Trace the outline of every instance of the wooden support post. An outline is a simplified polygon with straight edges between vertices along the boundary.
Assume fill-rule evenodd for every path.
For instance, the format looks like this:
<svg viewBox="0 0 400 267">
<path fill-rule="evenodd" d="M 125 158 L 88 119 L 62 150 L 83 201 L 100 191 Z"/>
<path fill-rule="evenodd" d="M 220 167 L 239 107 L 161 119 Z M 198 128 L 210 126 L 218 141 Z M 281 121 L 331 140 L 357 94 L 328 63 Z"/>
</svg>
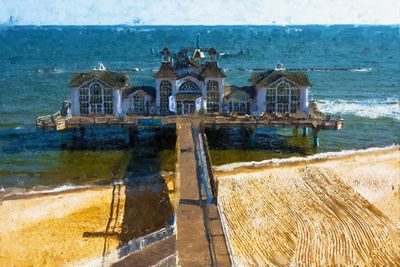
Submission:
<svg viewBox="0 0 400 267">
<path fill-rule="evenodd" d="M 292 130 L 292 132 L 294 136 L 298 136 L 298 127 L 293 127 Z"/>
<path fill-rule="evenodd" d="M 129 140 L 129 144 L 130 146 L 134 146 L 137 142 L 138 134 L 138 129 L 137 127 L 133 127 L 128 130 Z"/>
<path fill-rule="evenodd" d="M 80 138 L 82 138 L 83 140 L 85 133 L 85 127 L 81 127 L 79 128 L 80 134 Z"/>
<path fill-rule="evenodd" d="M 317 128 L 312 128 L 313 140 L 313 145 L 314 147 L 318 147 L 319 145 L 319 139 L 318 135 L 319 129 Z"/>
<path fill-rule="evenodd" d="M 249 136 L 249 143 L 250 147 L 253 147 L 254 146 L 255 138 L 255 128 L 251 127 L 248 128 Z"/>
<path fill-rule="evenodd" d="M 303 137 L 306 137 L 308 134 L 308 128 L 307 127 L 303 127 Z"/>
</svg>

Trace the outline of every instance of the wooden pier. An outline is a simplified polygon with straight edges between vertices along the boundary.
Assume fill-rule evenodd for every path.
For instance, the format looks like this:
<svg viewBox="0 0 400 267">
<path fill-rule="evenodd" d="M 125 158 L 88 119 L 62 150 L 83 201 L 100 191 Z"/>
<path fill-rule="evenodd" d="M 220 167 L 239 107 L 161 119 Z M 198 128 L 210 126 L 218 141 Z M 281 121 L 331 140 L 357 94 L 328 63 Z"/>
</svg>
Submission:
<svg viewBox="0 0 400 267">
<path fill-rule="evenodd" d="M 179 118 L 187 118 L 200 120 L 204 127 L 250 127 L 267 126 L 265 127 L 277 126 L 303 128 L 312 128 L 320 130 L 340 130 L 343 126 L 343 119 L 339 118 L 335 119 L 315 118 L 310 118 L 306 116 L 275 115 L 254 116 L 250 115 L 236 116 L 202 116 L 198 115 L 184 116 L 152 116 L 128 115 L 121 117 L 116 117 L 108 115 L 72 116 L 68 117 L 55 114 L 55 115 L 38 118 L 36 122 L 37 127 L 62 131 L 72 128 L 80 128 L 96 126 L 105 127 L 117 126 L 118 127 L 176 127 L 176 123 Z"/>
<path fill-rule="evenodd" d="M 207 172 L 205 155 L 202 150 L 202 142 L 198 137 L 202 135 L 199 133 L 200 119 L 192 120 L 181 118 L 177 122 L 177 153 L 176 188 L 179 192 L 177 194 L 179 200 L 176 206 L 176 232 L 177 240 L 176 247 L 179 266 L 230 266 L 230 259 L 219 215 L 209 185 L 210 177 Z"/>
</svg>

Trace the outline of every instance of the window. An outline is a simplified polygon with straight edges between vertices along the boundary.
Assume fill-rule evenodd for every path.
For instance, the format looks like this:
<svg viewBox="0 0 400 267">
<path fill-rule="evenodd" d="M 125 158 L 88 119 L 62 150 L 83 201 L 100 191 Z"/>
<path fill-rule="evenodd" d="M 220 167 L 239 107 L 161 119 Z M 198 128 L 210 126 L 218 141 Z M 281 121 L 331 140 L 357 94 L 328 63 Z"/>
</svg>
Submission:
<svg viewBox="0 0 400 267">
<path fill-rule="evenodd" d="M 293 89 L 292 87 L 291 92 L 290 110 L 290 112 L 294 113 L 299 111 L 300 107 L 299 108 L 300 98 L 300 90 L 298 89 Z"/>
<path fill-rule="evenodd" d="M 291 88 L 289 84 L 283 82 L 278 84 L 277 88 L 268 88 L 266 92 L 266 111 L 269 113 L 282 113 L 289 112 L 294 113 L 299 111 L 300 99 L 300 90 L 297 88 Z"/>
<path fill-rule="evenodd" d="M 217 81 L 208 81 L 207 84 L 206 89 L 207 87 L 207 99 L 206 97 L 207 112 L 218 112 L 219 110 L 219 85 Z"/>
<path fill-rule="evenodd" d="M 112 89 L 108 88 L 107 88 L 103 90 L 104 94 L 104 114 L 113 114 L 113 102 L 112 97 L 113 97 L 112 93 Z"/>
<path fill-rule="evenodd" d="M 267 112 L 270 113 L 275 113 L 276 111 L 276 105 L 275 107 L 276 101 L 276 89 L 267 89 L 266 94 Z"/>
<path fill-rule="evenodd" d="M 286 83 L 279 83 L 277 87 L 276 101 L 277 103 L 277 111 L 278 113 L 282 113 L 289 112 L 289 97 L 290 89 L 288 84 Z"/>
<path fill-rule="evenodd" d="M 89 113 L 89 90 L 86 88 L 80 88 L 79 91 L 80 110 L 80 114 L 84 115 L 88 115 Z"/>
<path fill-rule="evenodd" d="M 88 88 L 79 88 L 80 97 L 79 95 L 80 105 L 80 114 L 84 115 L 95 114 L 113 114 L 113 90 L 110 88 L 103 88 L 102 85 L 97 82 L 93 82 Z"/>
<path fill-rule="evenodd" d="M 102 89 L 99 83 L 93 83 L 90 87 L 90 102 L 91 114 L 102 114 L 103 112 L 102 108 L 103 104 L 102 95 Z"/>
<path fill-rule="evenodd" d="M 198 87 L 195 83 L 191 81 L 186 81 L 188 82 L 183 83 L 180 87 L 179 91 L 182 92 L 195 92 L 200 91 Z"/>
<path fill-rule="evenodd" d="M 138 94 L 133 97 L 133 109 L 134 113 L 138 114 L 142 114 L 145 113 L 145 103 L 144 96 Z"/>
<path fill-rule="evenodd" d="M 170 82 L 165 80 L 162 80 L 160 84 L 160 110 L 161 114 L 168 114 L 169 112 L 169 96 L 173 95 L 172 94 L 172 86 Z"/>
</svg>

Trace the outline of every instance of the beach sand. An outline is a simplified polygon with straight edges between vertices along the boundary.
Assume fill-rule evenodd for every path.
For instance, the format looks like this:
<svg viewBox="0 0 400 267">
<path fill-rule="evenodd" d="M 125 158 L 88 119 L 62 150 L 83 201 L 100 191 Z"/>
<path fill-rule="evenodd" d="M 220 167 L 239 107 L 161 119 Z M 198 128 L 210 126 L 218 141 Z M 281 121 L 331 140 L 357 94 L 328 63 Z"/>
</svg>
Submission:
<svg viewBox="0 0 400 267">
<path fill-rule="evenodd" d="M 160 178 L 133 187 L 121 185 L 107 186 L 100 186 L 56 193 L 19 196 L 0 201 L 0 266 L 80 266 L 85 265 L 98 266 L 106 255 L 106 266 L 119 258 L 118 249 L 121 245 L 132 239 L 151 233 L 166 226 L 168 218 L 172 212 L 164 179 Z"/>
<path fill-rule="evenodd" d="M 121 242 L 111 234 L 121 232 L 122 212 L 110 219 L 110 213 L 113 191 L 112 186 L 80 190 L 48 195 L 30 196 L 26 198 L 3 201 L 0 206 L 0 266 L 49 266 L 72 265 L 81 259 L 102 257 L 103 249 L 107 253 L 116 249 Z M 106 231 L 109 220 L 111 227 L 107 229 L 110 234 L 106 239 L 101 236 L 84 236 L 93 233 L 101 233 Z M 123 208 L 125 200 L 122 192 L 119 209 Z M 117 210 L 117 203 L 113 204 L 113 209 Z M 124 192 L 125 187 L 119 189 Z"/>
<path fill-rule="evenodd" d="M 387 266 L 400 266 L 400 152 L 398 147 L 393 148 L 359 152 L 323 157 L 316 156 L 309 160 L 285 160 L 267 164 L 248 164 L 217 168 L 218 190 L 218 199 L 226 225 L 226 230 L 235 263 L 239 266 L 295 265 L 316 266 L 334 265 Z"/>
</svg>

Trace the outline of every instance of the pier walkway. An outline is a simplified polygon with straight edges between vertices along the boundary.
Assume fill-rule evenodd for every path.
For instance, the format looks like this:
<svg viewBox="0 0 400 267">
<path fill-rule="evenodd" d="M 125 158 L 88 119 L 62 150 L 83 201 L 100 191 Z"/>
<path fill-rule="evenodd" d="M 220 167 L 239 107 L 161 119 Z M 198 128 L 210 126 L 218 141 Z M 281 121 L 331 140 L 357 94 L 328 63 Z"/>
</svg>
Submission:
<svg viewBox="0 0 400 267">
<path fill-rule="evenodd" d="M 180 118 L 177 122 L 177 155 L 178 161 L 176 175 L 176 190 L 179 195 L 176 210 L 176 236 L 177 240 L 176 245 L 178 262 L 180 266 L 230 266 L 230 260 L 224 237 L 218 212 L 215 204 L 210 202 L 206 192 L 210 188 L 206 188 L 202 180 L 205 176 L 201 167 L 201 162 L 204 163 L 204 159 L 200 160 L 199 157 L 203 157 L 205 153 L 198 153 L 201 151 L 200 144 L 197 139 L 200 120 Z"/>
</svg>

